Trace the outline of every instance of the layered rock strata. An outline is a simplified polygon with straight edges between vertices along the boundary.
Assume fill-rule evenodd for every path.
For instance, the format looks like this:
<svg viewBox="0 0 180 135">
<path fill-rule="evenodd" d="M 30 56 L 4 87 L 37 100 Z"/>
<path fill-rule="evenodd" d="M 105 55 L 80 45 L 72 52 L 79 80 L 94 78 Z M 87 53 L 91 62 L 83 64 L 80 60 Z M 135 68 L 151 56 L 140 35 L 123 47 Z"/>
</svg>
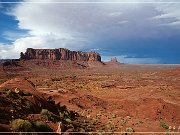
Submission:
<svg viewBox="0 0 180 135">
<path fill-rule="evenodd" d="M 20 59 L 27 60 L 33 59 L 50 60 L 69 60 L 86 61 L 101 61 L 101 57 L 100 54 L 99 54 L 95 52 L 87 52 L 75 51 L 71 51 L 67 49 L 63 48 L 55 49 L 38 49 L 28 48 L 25 53 L 21 52 L 20 57 Z"/>
</svg>

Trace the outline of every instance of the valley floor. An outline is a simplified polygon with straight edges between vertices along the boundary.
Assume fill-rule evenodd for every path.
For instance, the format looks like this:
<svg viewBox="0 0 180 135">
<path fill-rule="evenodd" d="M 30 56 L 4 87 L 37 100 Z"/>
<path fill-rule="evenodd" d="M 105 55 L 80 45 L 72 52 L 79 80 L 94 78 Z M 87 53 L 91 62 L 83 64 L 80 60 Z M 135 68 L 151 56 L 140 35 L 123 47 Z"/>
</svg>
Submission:
<svg viewBox="0 0 180 135">
<path fill-rule="evenodd" d="M 54 102 L 67 106 L 68 109 L 76 112 L 87 119 L 93 131 L 104 132 L 173 132 L 180 133 L 180 69 L 180 65 L 126 65 L 124 64 L 116 66 L 103 66 L 87 68 L 73 68 L 66 69 L 39 67 L 39 65 L 33 66 L 23 63 L 21 63 L 21 67 L 17 68 L 8 68 L 0 71 L 0 84 L 15 77 L 24 77 L 35 85 L 35 90 L 47 98 L 51 97 Z"/>
</svg>

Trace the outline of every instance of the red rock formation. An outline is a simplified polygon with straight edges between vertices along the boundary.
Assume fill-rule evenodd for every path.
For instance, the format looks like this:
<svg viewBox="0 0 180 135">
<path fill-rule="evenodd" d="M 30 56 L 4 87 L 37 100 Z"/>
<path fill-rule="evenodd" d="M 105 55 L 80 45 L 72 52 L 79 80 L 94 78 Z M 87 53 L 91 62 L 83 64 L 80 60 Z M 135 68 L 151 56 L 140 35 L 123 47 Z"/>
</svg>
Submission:
<svg viewBox="0 0 180 135">
<path fill-rule="evenodd" d="M 111 62 L 118 62 L 116 57 L 112 57 L 114 58 L 111 58 Z"/>
<path fill-rule="evenodd" d="M 71 51 L 67 49 L 63 48 L 55 49 L 38 49 L 28 48 L 25 53 L 22 53 L 21 51 L 20 58 L 21 59 L 27 60 L 31 59 L 35 59 L 48 60 L 46 59 L 51 60 L 70 60 L 87 61 L 101 61 L 101 57 L 98 53 L 94 52 L 87 52 L 75 51 Z"/>
<path fill-rule="evenodd" d="M 118 61 L 116 57 L 111 58 L 111 61 L 105 62 L 106 65 L 115 66 L 116 65 L 120 65 L 122 63 L 118 62 Z"/>
</svg>

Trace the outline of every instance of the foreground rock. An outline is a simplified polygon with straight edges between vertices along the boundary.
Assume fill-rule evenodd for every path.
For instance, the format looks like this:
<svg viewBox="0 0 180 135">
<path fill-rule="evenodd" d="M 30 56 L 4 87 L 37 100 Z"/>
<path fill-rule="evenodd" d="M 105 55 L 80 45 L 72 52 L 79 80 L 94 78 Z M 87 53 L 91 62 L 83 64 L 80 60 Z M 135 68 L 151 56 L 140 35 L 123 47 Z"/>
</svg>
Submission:
<svg viewBox="0 0 180 135">
<path fill-rule="evenodd" d="M 73 132 L 80 132 L 82 128 L 83 129 L 87 132 L 93 129 L 92 128 L 92 127 L 87 128 L 85 124 L 88 124 L 86 118 L 81 116 L 77 113 L 74 111 L 69 110 L 65 105 L 61 105 L 59 102 L 57 103 L 50 97 L 46 98 L 43 94 L 37 91 L 34 86 L 35 86 L 32 82 L 26 79 L 22 78 L 15 78 L 8 81 L 7 81 L 0 85 L 0 132 L 54 132 L 54 134 L 57 132 L 61 134 L 61 132 L 66 132 L 70 130 Z M 42 135 L 44 134 L 46 133 L 42 133 Z"/>
<path fill-rule="evenodd" d="M 0 88 L 4 88 L 13 89 L 14 91 L 18 89 L 25 90 L 23 91 L 27 91 L 30 92 L 28 91 L 32 92 L 35 91 L 35 85 L 30 81 L 22 77 L 18 77 L 14 78 L 5 82 L 4 83 L 0 85 Z"/>
</svg>

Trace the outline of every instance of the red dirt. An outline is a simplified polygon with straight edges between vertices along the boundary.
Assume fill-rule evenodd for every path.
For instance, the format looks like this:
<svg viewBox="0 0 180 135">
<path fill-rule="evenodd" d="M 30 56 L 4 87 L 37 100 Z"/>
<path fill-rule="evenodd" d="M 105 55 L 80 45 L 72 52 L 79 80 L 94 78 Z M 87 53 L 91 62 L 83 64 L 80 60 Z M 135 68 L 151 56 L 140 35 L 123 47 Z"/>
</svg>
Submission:
<svg viewBox="0 0 180 135">
<path fill-rule="evenodd" d="M 104 66 L 101 64 L 97 67 L 92 67 L 95 66 L 80 68 L 70 67 L 73 65 L 67 63 L 60 67 L 56 64 L 50 69 L 46 62 L 43 68 L 43 65 L 24 61 L 20 65 L 26 69 L 29 68 L 28 72 L 21 72 L 20 70 L 15 73 L 10 70 L 8 72 L 2 71 L 0 72 L 1 82 L 18 76 L 18 78 L 13 79 L 0 85 L 2 87 L 14 88 L 18 87 L 20 89 L 26 90 L 29 92 L 34 92 L 35 95 L 42 95 L 45 99 L 52 98 L 56 103 L 60 102 L 62 104 L 84 116 L 87 117 L 96 130 L 112 131 L 125 131 L 129 128 L 133 128 L 136 133 L 140 131 L 147 132 L 173 131 L 177 132 L 180 125 L 180 86 L 179 82 L 180 76 L 180 69 L 179 65 L 134 65 Z M 160 121 L 163 121 L 167 126 L 176 127 L 175 129 L 165 129 Z M 36 104 L 29 96 L 27 99 Z M 36 85 L 34 87 L 29 81 L 31 81 Z M 26 76 L 28 80 L 21 79 Z M 65 69 L 69 64 L 70 68 Z M 53 126 L 57 126 L 57 122 L 56 124 Z"/>
<path fill-rule="evenodd" d="M 3 87 L 15 90 L 17 88 L 18 88 L 24 91 L 31 92 L 35 91 L 35 85 L 30 81 L 24 78 L 20 77 L 15 77 L 17 78 L 14 78 L 5 82 L 0 85 L 0 88 L 4 88 Z"/>
</svg>

